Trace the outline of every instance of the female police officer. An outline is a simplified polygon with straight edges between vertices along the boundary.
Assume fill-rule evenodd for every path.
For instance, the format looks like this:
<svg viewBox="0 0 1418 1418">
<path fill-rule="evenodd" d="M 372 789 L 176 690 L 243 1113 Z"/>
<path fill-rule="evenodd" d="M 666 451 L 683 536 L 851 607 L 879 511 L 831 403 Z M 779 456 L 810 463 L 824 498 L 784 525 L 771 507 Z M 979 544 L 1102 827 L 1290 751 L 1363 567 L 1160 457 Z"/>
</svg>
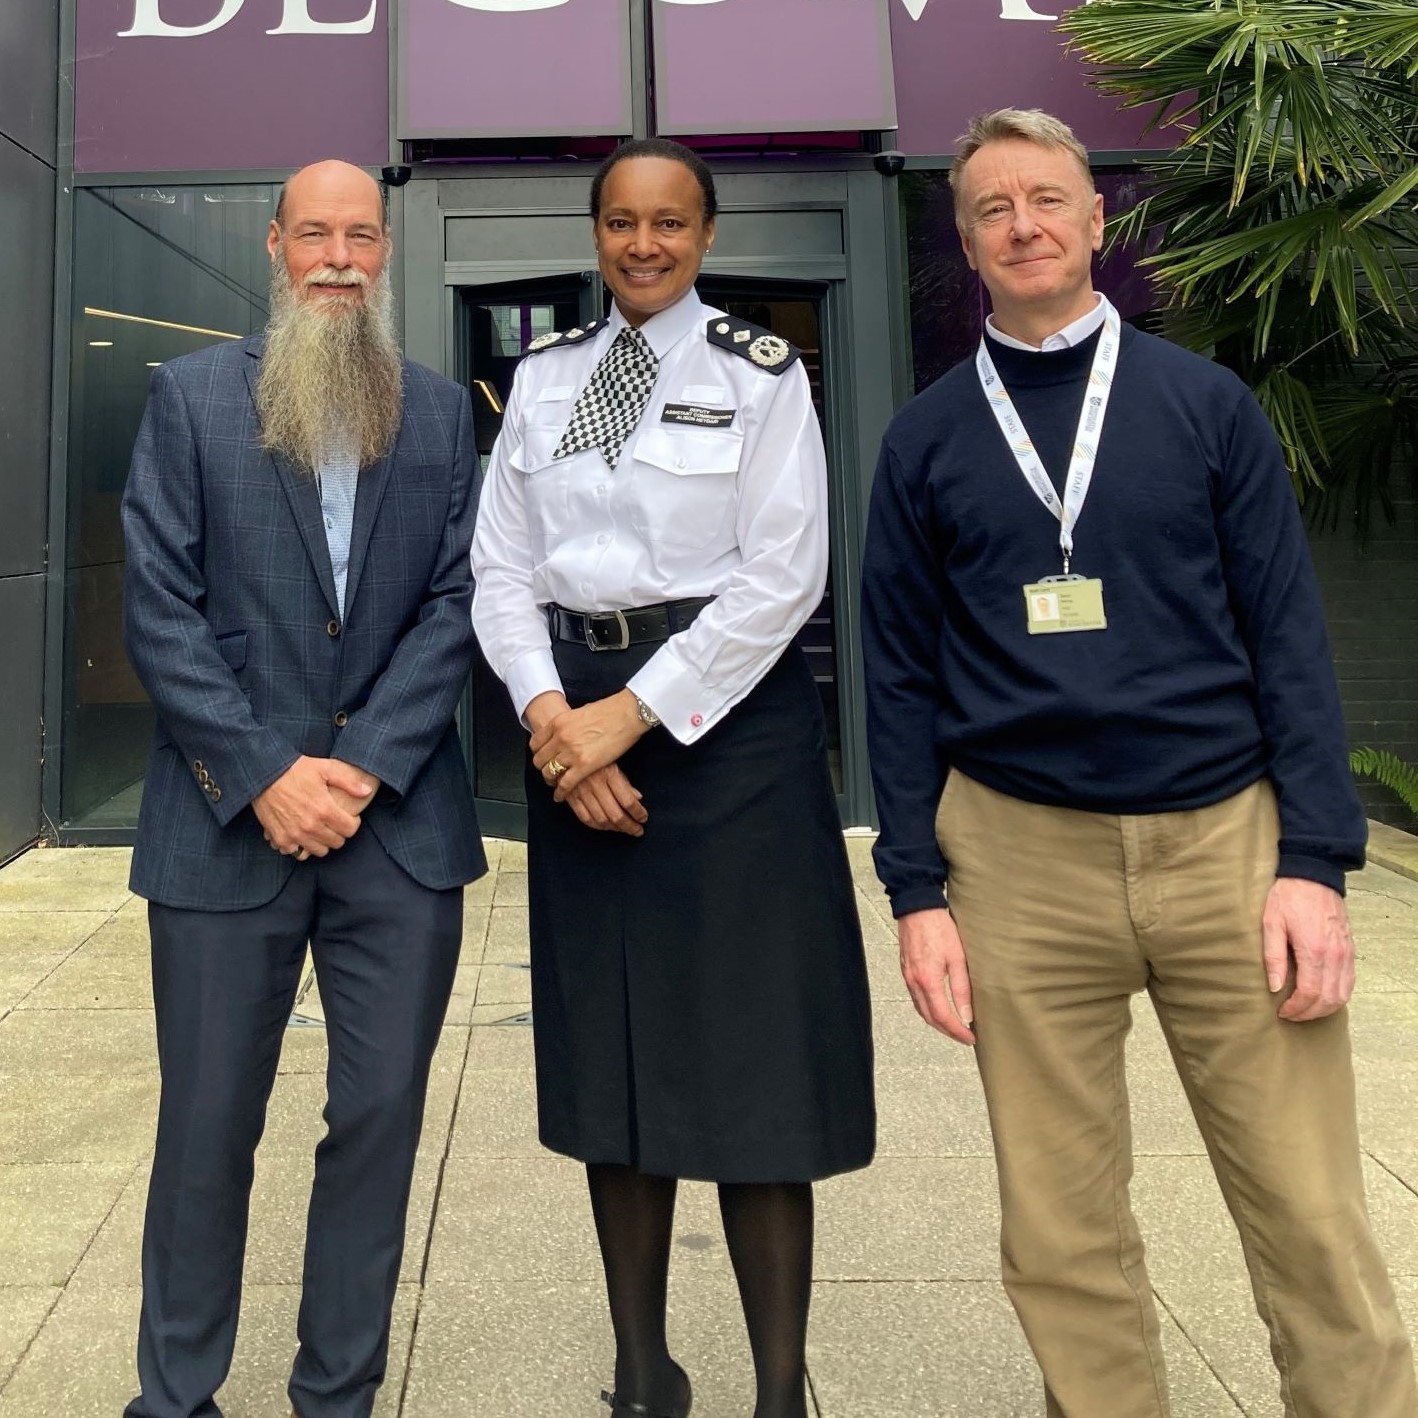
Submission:
<svg viewBox="0 0 1418 1418">
<path fill-rule="evenodd" d="M 700 303 L 693 285 L 714 236 L 715 190 L 708 168 L 688 149 L 657 138 L 622 145 L 596 173 L 589 200 L 600 269 L 615 302 L 609 318 L 536 341 L 517 373 L 484 491 L 473 551 L 476 633 L 532 736 L 528 780 L 530 917 L 540 1140 L 586 1163 L 618 1352 L 612 1412 L 678 1418 L 690 1411 L 690 1381 L 667 1352 L 666 1283 L 677 1177 L 715 1180 L 745 1313 L 757 1379 L 756 1418 L 804 1418 L 803 1361 L 812 1261 L 812 1180 L 868 1163 L 875 1147 L 869 1005 L 860 935 L 827 765 L 821 705 L 801 652 L 790 643 L 823 594 L 828 551 L 825 457 L 805 372 L 788 342 Z"/>
</svg>

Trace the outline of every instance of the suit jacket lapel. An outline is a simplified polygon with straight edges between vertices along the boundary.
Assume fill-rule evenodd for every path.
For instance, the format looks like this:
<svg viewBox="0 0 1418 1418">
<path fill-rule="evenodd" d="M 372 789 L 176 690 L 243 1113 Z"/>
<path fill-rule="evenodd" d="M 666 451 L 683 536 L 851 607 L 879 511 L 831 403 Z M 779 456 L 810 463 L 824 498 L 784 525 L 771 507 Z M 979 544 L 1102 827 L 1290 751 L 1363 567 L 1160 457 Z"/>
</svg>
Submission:
<svg viewBox="0 0 1418 1418">
<path fill-rule="evenodd" d="M 333 615 L 339 617 L 339 607 L 316 481 L 312 475 L 298 471 L 283 458 L 264 452 L 258 456 L 271 460 L 287 498 L 319 585 Z M 254 406 L 259 363 L 264 347 L 264 337 L 257 337 L 247 342 L 247 353 L 253 357 L 247 368 L 247 378 Z M 348 584 L 346 604 L 350 603 Z"/>
</svg>

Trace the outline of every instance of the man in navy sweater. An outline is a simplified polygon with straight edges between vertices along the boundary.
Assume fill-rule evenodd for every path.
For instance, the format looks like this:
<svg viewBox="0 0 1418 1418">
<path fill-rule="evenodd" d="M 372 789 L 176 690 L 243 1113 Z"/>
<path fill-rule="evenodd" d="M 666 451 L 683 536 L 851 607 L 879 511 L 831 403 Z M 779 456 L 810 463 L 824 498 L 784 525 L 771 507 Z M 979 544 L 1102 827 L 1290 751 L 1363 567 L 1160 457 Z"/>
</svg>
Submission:
<svg viewBox="0 0 1418 1418">
<path fill-rule="evenodd" d="M 1037 111 L 1004 110 L 975 121 L 951 172 L 961 240 L 994 305 L 981 350 L 904 407 L 886 433 L 874 486 L 863 579 L 870 746 L 881 826 L 875 861 L 898 920 L 903 976 L 924 1019 L 977 1051 L 1001 1175 L 1003 1279 L 1040 1365 L 1052 1418 L 1165 1418 L 1169 1410 L 1158 1323 L 1127 1191 L 1132 1164 L 1123 1057 L 1132 994 L 1149 990 L 1241 1237 L 1291 1418 L 1414 1418 L 1418 1405 L 1411 1352 L 1364 1208 L 1346 1010 L 1355 977 L 1343 874 L 1364 864 L 1365 822 L 1347 767 L 1342 721 L 1313 572 L 1280 447 L 1249 390 L 1228 370 L 1126 326 L 1091 284 L 1104 221 L 1084 150 L 1065 125 Z"/>
</svg>

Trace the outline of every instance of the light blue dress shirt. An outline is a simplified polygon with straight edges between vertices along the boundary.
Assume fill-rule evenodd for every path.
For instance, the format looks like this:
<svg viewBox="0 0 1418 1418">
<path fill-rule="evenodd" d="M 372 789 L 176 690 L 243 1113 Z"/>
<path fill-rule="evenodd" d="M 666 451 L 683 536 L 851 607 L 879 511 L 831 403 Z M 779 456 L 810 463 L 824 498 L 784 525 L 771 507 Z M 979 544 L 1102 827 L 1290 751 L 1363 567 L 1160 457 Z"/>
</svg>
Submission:
<svg viewBox="0 0 1418 1418">
<path fill-rule="evenodd" d="M 341 620 L 345 618 L 345 595 L 359 467 L 357 454 L 346 448 L 331 450 L 320 463 L 316 471 L 325 531 Z"/>
</svg>

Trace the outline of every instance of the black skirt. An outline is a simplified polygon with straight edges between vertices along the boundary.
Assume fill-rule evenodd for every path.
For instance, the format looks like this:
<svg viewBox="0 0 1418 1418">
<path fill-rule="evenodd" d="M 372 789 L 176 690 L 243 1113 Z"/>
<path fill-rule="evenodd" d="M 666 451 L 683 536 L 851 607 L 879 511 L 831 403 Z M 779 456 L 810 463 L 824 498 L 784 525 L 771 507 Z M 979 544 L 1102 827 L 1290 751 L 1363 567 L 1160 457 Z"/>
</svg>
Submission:
<svg viewBox="0 0 1418 1418">
<path fill-rule="evenodd" d="M 647 733 L 620 761 L 650 815 L 642 839 L 585 828 L 528 763 L 529 879 L 534 1023 L 540 1139 L 547 1148 L 588 1162 L 630 1164 L 649 1174 L 731 1182 L 801 1182 L 864 1166 L 874 1154 L 875 1130 L 869 992 L 852 882 L 828 770 L 821 704 L 802 653 L 791 648 L 751 693 L 695 744 L 683 747 L 663 728 Z M 616 693 L 658 646 L 601 653 L 559 641 L 554 656 L 572 706 Z"/>
</svg>

